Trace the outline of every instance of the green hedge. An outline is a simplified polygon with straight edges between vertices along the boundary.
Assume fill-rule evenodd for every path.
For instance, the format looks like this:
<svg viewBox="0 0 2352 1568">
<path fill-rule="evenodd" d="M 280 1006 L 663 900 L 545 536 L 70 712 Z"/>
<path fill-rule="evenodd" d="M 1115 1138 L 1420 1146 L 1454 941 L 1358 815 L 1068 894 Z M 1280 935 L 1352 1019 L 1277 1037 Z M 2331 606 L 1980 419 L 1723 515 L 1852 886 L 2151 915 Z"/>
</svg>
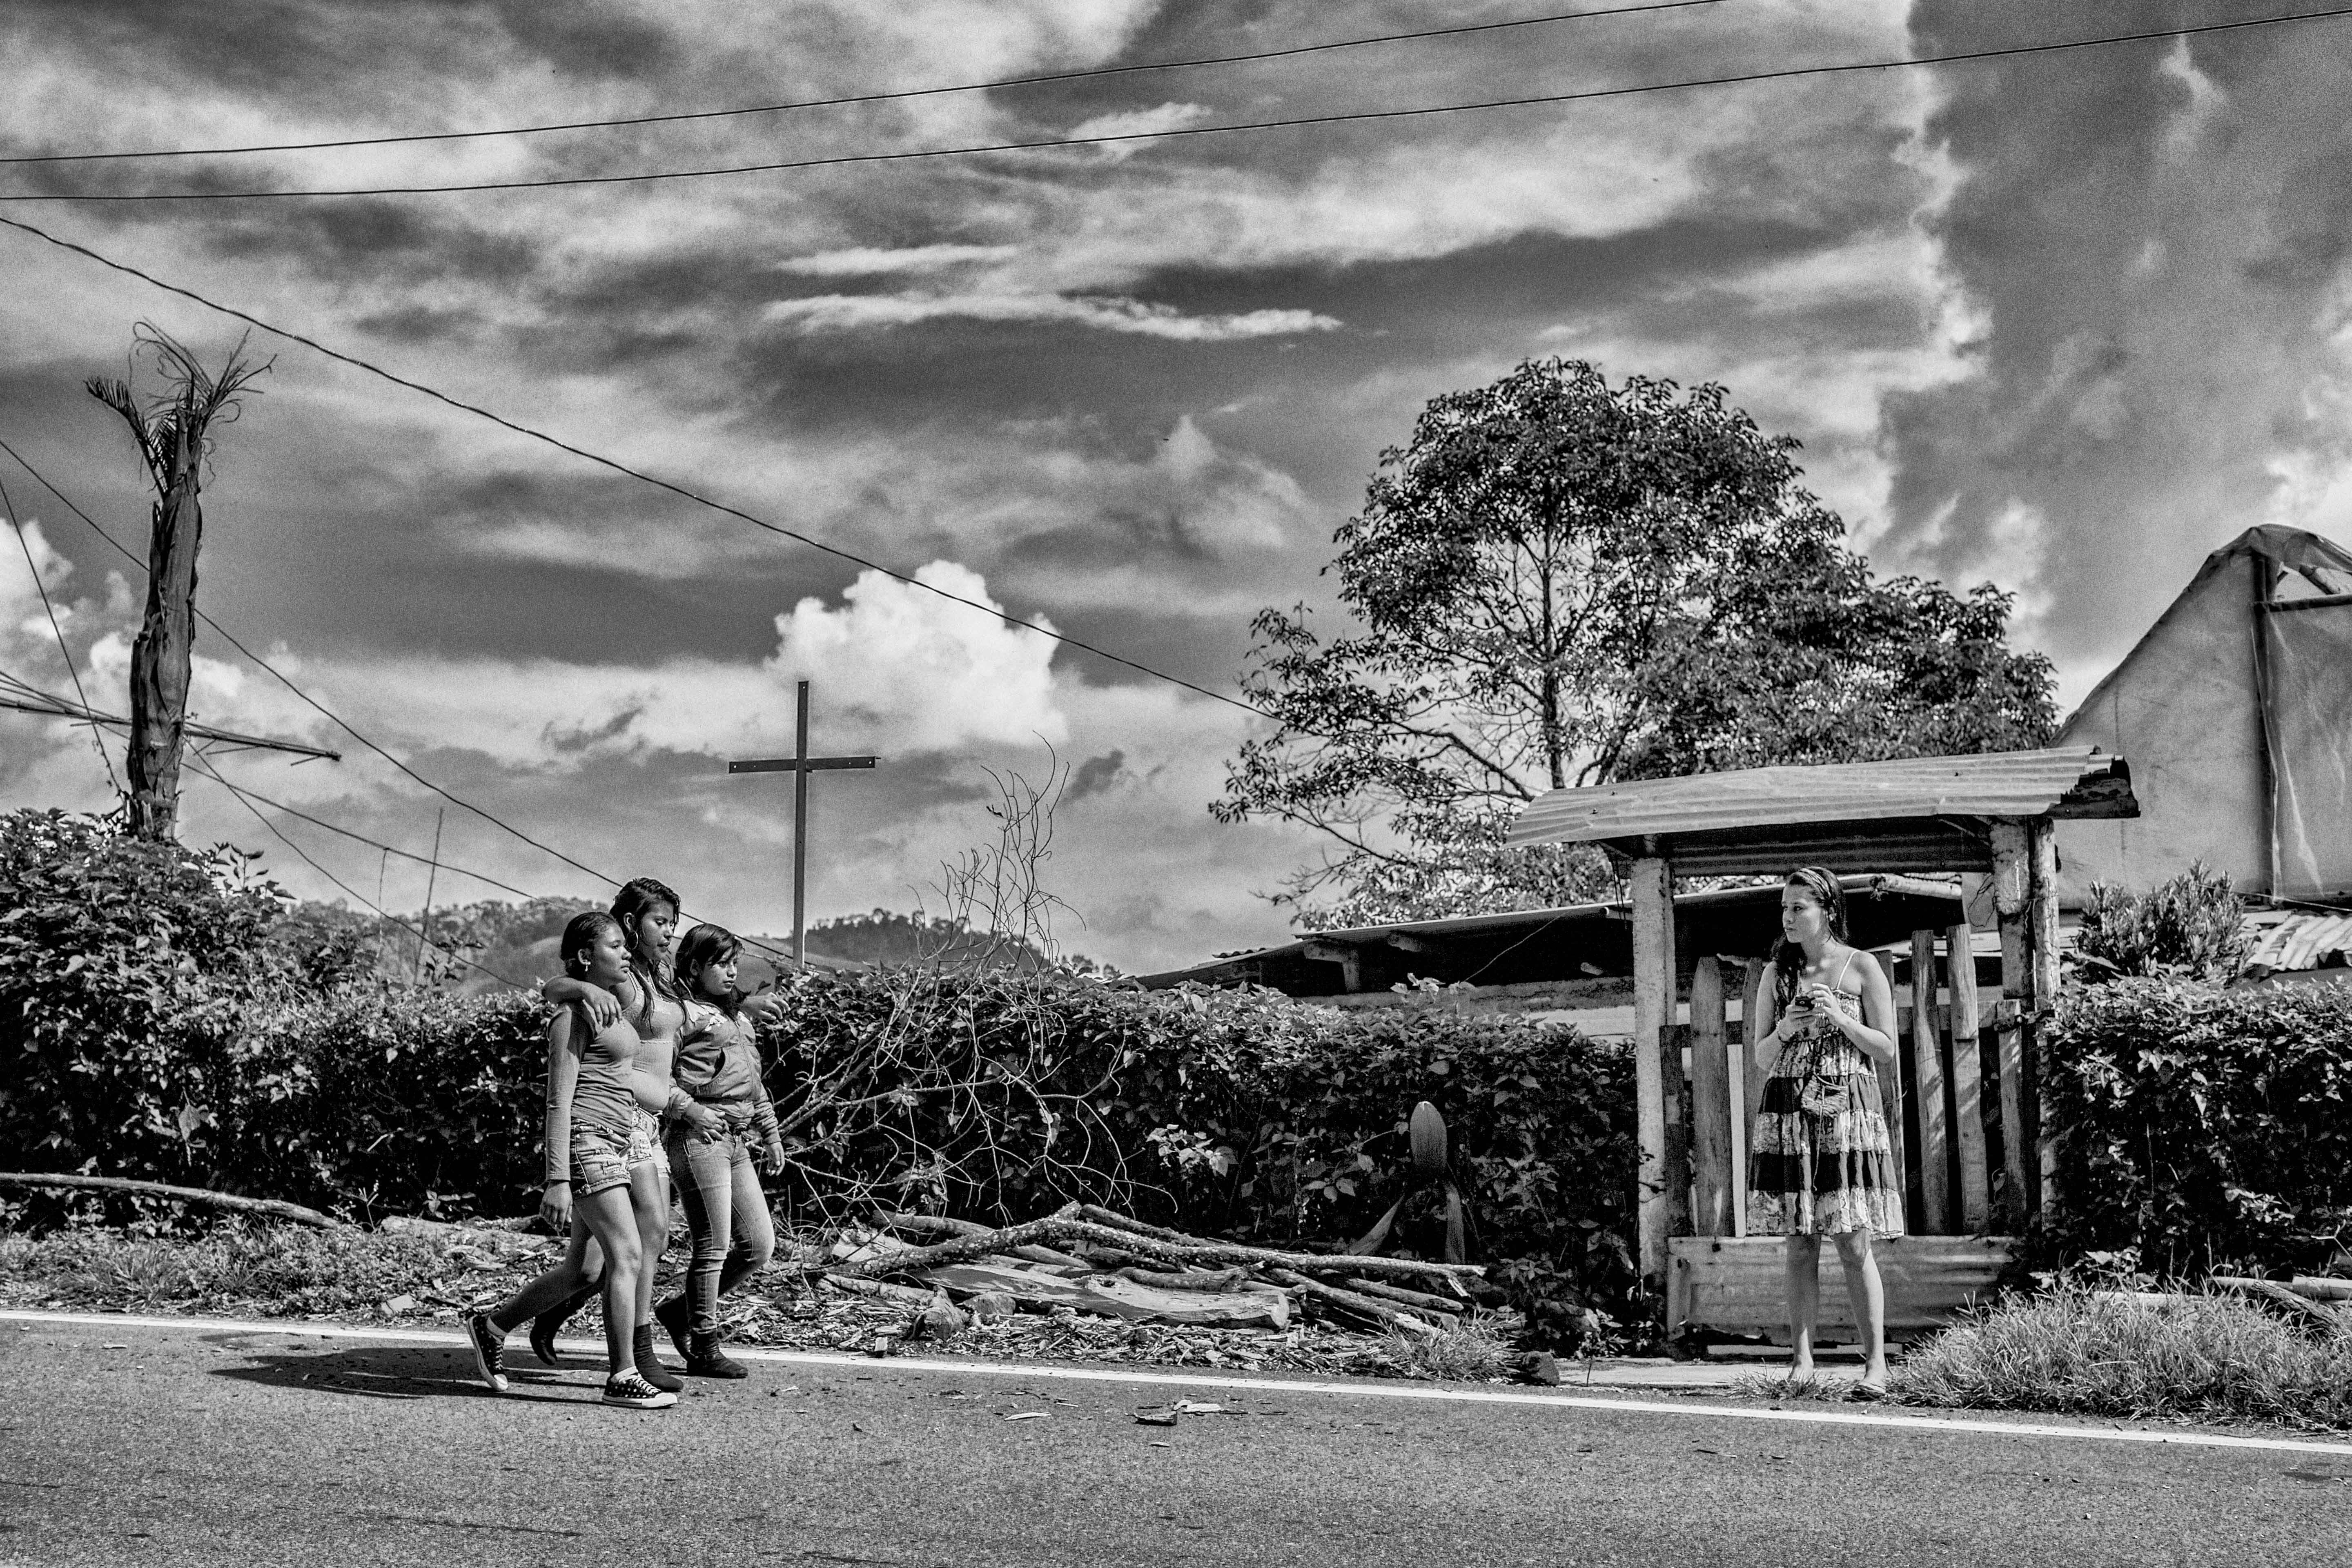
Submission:
<svg viewBox="0 0 2352 1568">
<path fill-rule="evenodd" d="M 2296 984 L 2221 990 L 2176 979 L 2128 979 L 2066 993 L 2045 1031 L 2040 1081 L 2044 1130 L 2058 1136 L 2061 1201 L 2052 1223 L 2052 1239 L 2064 1251 L 2137 1249 L 2143 1269 L 2194 1275 L 2228 1263 L 2312 1267 L 2352 1234 L 2352 986 Z"/>
<path fill-rule="evenodd" d="M 788 1116 L 819 1106 L 795 1128 L 787 1203 L 836 1215 L 866 1197 L 981 1218 L 1032 1216 L 1070 1198 L 1111 1199 L 1190 1226 L 1271 1239 L 1348 1238 L 1369 1227 L 1405 1181 L 1404 1118 L 1424 1098 L 1444 1110 L 1485 1256 L 1529 1258 L 1532 1278 L 1563 1277 L 1589 1297 L 1617 1299 L 1631 1282 L 1632 1073 L 1627 1052 L 1568 1031 L 1434 1010 L 1356 1013 L 1304 1008 L 1267 993 L 1143 992 L 1072 976 L 892 970 L 799 981 L 770 1035 L 772 1090 Z M 316 935 L 236 853 L 142 844 L 89 818 L 20 811 L 0 820 L 0 1142 L 24 1165 L 185 1182 L 364 1213 L 520 1213 L 536 1195 L 544 1009 L 528 995 L 468 998 L 357 978 L 315 953 Z"/>
</svg>

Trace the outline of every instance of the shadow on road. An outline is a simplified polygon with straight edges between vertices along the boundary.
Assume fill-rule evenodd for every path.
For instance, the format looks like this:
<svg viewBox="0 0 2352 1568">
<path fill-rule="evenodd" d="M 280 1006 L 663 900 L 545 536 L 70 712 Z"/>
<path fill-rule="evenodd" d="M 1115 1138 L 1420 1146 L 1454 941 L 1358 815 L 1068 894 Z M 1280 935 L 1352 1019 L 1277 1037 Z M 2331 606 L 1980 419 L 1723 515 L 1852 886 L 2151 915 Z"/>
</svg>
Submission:
<svg viewBox="0 0 2352 1568">
<path fill-rule="evenodd" d="M 478 1380 L 468 1352 L 437 1346 L 327 1346 L 316 1350 L 279 1344 L 255 1344 L 251 1335 L 215 1335 L 205 1340 L 246 1359 L 214 1368 L 211 1375 L 243 1383 L 389 1400 L 411 1400 L 437 1397 L 498 1398 Z M 594 1403 L 601 1394 L 601 1377 L 592 1369 L 545 1369 L 534 1363 L 520 1367 L 509 1364 L 509 1394 L 561 1403 Z"/>
</svg>

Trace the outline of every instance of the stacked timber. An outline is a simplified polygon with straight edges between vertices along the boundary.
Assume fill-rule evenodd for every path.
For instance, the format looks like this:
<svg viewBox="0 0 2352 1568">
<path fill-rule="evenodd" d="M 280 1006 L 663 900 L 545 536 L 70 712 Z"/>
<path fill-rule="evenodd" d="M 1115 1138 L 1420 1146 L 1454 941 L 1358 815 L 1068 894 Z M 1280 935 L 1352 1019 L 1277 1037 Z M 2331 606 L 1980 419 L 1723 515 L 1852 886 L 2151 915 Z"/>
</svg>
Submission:
<svg viewBox="0 0 2352 1568">
<path fill-rule="evenodd" d="M 1374 1256 L 1289 1252 L 1202 1237 L 1152 1226 L 1105 1207 L 1072 1204 L 1045 1218 L 996 1229 L 961 1220 L 888 1211 L 875 1215 L 873 1227 L 845 1235 L 822 1275 L 836 1288 L 923 1310 L 947 1301 L 984 1320 L 1020 1310 L 1045 1312 L 1065 1310 L 1140 1323 L 1284 1330 L 1299 1317 L 1361 1331 L 1434 1335 L 1472 1308 L 1471 1285 L 1484 1281 L 1479 1266 Z"/>
</svg>

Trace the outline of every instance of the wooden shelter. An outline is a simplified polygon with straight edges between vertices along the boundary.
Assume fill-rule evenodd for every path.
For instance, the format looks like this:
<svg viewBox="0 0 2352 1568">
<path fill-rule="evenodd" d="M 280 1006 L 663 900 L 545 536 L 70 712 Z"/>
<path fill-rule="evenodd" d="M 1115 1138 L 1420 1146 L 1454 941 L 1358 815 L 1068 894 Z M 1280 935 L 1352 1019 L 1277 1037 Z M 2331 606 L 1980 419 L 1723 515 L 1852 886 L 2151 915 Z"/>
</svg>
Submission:
<svg viewBox="0 0 2352 1568">
<path fill-rule="evenodd" d="M 1776 767 L 1554 791 L 1528 805 L 1511 834 L 1512 844 L 1594 842 L 1630 865 L 1639 1142 L 1639 1262 L 1645 1289 L 1664 1313 L 1670 1288 L 1687 1316 L 1706 1268 L 1754 1277 L 1763 1254 L 1728 1244 L 1740 1232 L 1744 1130 L 1759 1083 L 1727 1024 L 1725 965 L 1711 952 L 1692 963 L 1687 1124 L 1684 1121 L 1683 1033 L 1675 1027 L 1675 877 L 1776 875 L 1807 864 L 1838 872 L 1972 873 L 1989 876 L 2000 936 L 2001 992 L 1995 1016 L 2002 1168 L 1996 1189 L 1979 1117 L 1982 1072 L 1969 922 L 1910 932 L 1906 1030 L 1921 1177 L 1917 1232 L 1881 1248 L 1889 1281 L 1890 1328 L 1904 1326 L 1904 1285 L 1915 1276 L 1954 1288 L 1952 1234 L 1989 1237 L 1996 1218 L 2014 1234 L 2045 1196 L 2028 1073 L 2033 1017 L 2057 991 L 2058 879 L 2053 825 L 2062 819 L 2132 817 L 2138 809 L 2124 759 L 2085 747 L 1808 767 Z M 1905 1119 L 1901 1063 L 1879 1068 L 1898 1137 Z M 1937 941 L 1949 984 L 1948 1030 L 1937 1027 Z M 1752 1003 L 1765 966 L 1746 963 L 1743 992 Z M 1770 1295 L 1778 1300 L 1778 1244 L 1764 1243 L 1772 1252 Z"/>
</svg>

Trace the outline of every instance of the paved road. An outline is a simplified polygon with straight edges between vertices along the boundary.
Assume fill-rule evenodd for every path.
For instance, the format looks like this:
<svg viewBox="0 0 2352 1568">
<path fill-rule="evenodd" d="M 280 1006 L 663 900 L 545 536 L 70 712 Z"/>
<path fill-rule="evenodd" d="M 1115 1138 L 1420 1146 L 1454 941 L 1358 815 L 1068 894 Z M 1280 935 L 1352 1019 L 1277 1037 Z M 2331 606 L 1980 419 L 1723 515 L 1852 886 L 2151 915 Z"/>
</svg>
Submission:
<svg viewBox="0 0 2352 1568">
<path fill-rule="evenodd" d="M 1749 1419 L 1690 1410 L 1398 1398 L 1375 1385 L 1345 1392 L 1192 1389 L 960 1368 L 762 1362 L 748 1384 L 701 1384 L 673 1412 L 617 1412 L 595 1405 L 596 1376 L 583 1364 L 493 1397 L 470 1383 L 459 1344 L 325 1339 L 296 1331 L 0 1321 L 9 1407 L 0 1421 L 0 1565 L 499 1563 L 840 1563 L 969 1565 L 1596 1564 L 2066 1563 L 2337 1563 L 2352 1541 L 2352 1449 L 2189 1448 L 2062 1436 Z M 1174 1429 L 1136 1424 L 1135 1407 L 1182 1395 L 1239 1405 L 1247 1415 L 1189 1415 Z"/>
</svg>

